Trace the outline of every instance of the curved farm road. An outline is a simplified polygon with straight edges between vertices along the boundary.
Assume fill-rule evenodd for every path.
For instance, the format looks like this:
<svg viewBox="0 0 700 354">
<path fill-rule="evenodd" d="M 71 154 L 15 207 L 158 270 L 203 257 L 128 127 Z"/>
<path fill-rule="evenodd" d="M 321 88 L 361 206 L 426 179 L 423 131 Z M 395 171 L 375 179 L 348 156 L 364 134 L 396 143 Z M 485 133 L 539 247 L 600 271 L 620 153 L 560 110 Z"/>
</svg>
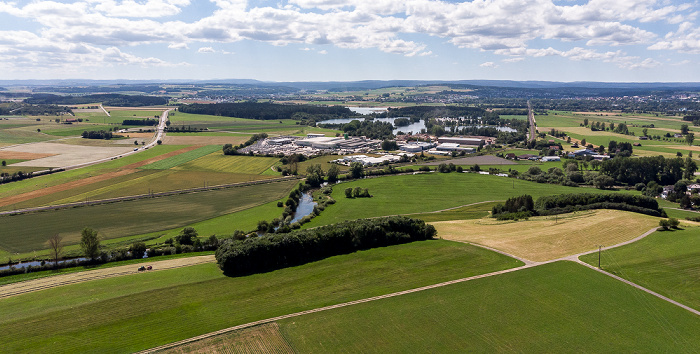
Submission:
<svg viewBox="0 0 700 354">
<path fill-rule="evenodd" d="M 154 268 L 150 272 L 178 268 L 207 263 L 213 263 L 215 260 L 214 255 L 208 255 L 204 256 L 199 256 L 134 264 L 86 271 L 53 276 L 4 285 L 0 287 L 0 299 L 46 289 L 89 281 L 139 273 L 138 268 L 143 265 L 146 266 L 150 265 Z"/>
</svg>

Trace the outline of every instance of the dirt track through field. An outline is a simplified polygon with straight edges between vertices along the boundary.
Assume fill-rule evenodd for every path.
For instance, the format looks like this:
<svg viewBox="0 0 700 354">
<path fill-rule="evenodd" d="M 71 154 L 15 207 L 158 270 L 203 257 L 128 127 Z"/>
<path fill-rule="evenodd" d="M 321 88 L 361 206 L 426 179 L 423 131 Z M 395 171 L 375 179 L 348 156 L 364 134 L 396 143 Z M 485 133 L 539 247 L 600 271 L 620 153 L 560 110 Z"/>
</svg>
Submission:
<svg viewBox="0 0 700 354">
<path fill-rule="evenodd" d="M 137 172 L 137 168 L 158 161 L 190 151 L 198 148 L 201 146 L 191 146 L 138 162 L 127 165 L 123 167 L 119 171 L 106 173 L 99 175 L 44 188 L 16 195 L 0 199 L 0 207 L 6 206 L 44 196 L 96 183 Z"/>
<path fill-rule="evenodd" d="M 214 255 L 208 255 L 206 256 L 187 257 L 176 259 L 141 263 L 87 271 L 47 277 L 36 279 L 0 286 L 0 299 L 56 287 L 84 282 L 88 281 L 141 273 L 137 270 L 142 265 L 146 266 L 150 265 L 154 269 L 146 272 L 150 272 L 190 266 L 207 263 L 213 263 L 215 260 Z"/>
</svg>

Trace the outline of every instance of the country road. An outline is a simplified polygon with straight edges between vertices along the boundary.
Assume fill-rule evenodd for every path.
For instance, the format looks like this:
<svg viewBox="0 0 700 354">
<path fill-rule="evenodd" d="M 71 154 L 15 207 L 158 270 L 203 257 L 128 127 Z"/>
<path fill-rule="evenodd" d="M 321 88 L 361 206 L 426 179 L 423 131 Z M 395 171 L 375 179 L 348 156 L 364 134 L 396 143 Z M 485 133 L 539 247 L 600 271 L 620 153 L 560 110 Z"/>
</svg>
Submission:
<svg viewBox="0 0 700 354">
<path fill-rule="evenodd" d="M 529 127 L 528 137 L 529 141 L 533 141 L 535 140 L 537 135 L 536 126 L 536 122 L 534 116 L 534 112 L 532 108 L 531 102 L 528 100 L 527 105 L 528 103 L 528 117 Z"/>
</svg>

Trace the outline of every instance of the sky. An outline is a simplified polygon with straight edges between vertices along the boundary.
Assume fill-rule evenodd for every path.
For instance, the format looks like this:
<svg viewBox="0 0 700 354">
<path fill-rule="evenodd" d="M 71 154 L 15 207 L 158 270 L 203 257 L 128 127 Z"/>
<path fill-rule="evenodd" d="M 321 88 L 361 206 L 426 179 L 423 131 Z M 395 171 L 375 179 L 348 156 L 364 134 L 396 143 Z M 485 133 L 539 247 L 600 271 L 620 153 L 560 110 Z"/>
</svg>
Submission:
<svg viewBox="0 0 700 354">
<path fill-rule="evenodd" d="M 125 0 L 38 1 L 0 1 L 0 80 L 43 79 L 118 79 L 165 80 L 254 79 L 266 81 L 467 80 L 471 79 L 628 82 L 700 82 L 700 28 L 698 18 L 700 5 L 697 1 L 645 0 L 480 0 L 469 1 L 397 0 Z"/>
</svg>

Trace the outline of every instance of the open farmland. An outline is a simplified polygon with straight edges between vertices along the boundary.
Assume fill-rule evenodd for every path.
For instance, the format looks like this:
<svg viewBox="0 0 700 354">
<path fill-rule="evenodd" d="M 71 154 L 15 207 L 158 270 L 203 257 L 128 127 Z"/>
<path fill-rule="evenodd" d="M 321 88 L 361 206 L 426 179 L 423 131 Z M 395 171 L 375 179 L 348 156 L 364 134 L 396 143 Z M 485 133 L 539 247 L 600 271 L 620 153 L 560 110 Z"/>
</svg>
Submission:
<svg viewBox="0 0 700 354">
<path fill-rule="evenodd" d="M 658 218 L 635 213 L 613 210 L 597 210 L 588 212 L 583 212 L 543 217 L 533 217 L 528 220 L 512 221 L 499 221 L 489 218 L 474 220 L 458 220 L 437 222 L 433 223 L 442 239 L 471 242 L 488 246 L 528 260 L 537 261 L 546 261 L 596 249 L 598 245 L 612 245 L 633 239 L 658 226 Z"/>
<path fill-rule="evenodd" d="M 697 316 L 623 283 L 572 262 L 558 262 L 532 268 L 405 295 L 282 320 L 278 322 L 281 331 L 297 352 L 518 352 L 663 352 L 692 353 L 700 346 L 700 321 Z"/>
<path fill-rule="evenodd" d="M 637 242 L 617 248 L 603 251 L 601 257 L 601 266 L 605 270 L 641 285 L 693 308 L 700 309 L 700 247 L 700 228 L 696 225 L 683 225 L 681 230 L 669 231 L 658 231 Z M 597 266 L 598 258 L 596 254 L 579 257 L 584 261 Z"/>
<path fill-rule="evenodd" d="M 192 193 L 98 205 L 0 217 L 0 248 L 12 252 L 27 252 L 46 249 L 46 242 L 50 236 L 59 233 L 67 244 L 77 244 L 80 239 L 80 231 L 85 227 L 91 227 L 100 231 L 100 236 L 104 239 L 110 239 L 179 227 L 236 211 L 245 209 L 278 199 L 285 195 L 296 181 L 280 182 Z M 231 225 L 231 230 L 235 229 L 236 225 Z"/>
<path fill-rule="evenodd" d="M 55 353 L 95 351 L 131 352 L 164 344 L 240 324 L 285 314 L 407 289 L 514 267 L 523 264 L 513 259 L 478 247 L 448 241 L 432 240 L 356 252 L 286 269 L 243 277 L 224 277 L 214 263 L 100 280 L 56 288 L 3 299 L 0 304 L 3 350 L 32 352 L 50 346 Z M 22 324 L 32 323 L 37 330 L 28 331 Z"/>
<path fill-rule="evenodd" d="M 217 152 L 191 160 L 176 167 L 176 169 L 183 170 L 220 172 L 257 175 L 261 174 L 270 168 L 274 164 L 280 160 L 278 158 L 268 157 L 258 157 L 239 155 L 223 155 L 218 147 Z"/>
<path fill-rule="evenodd" d="M 220 145 L 222 146 L 226 144 L 238 145 L 245 142 L 250 138 L 251 134 L 241 134 L 221 132 L 184 133 L 178 133 L 168 132 L 163 141 L 164 144 L 185 145 Z"/>
<path fill-rule="evenodd" d="M 526 194 L 532 195 L 535 199 L 540 196 L 564 193 L 611 193 L 591 188 L 579 188 L 537 183 L 509 178 L 469 173 L 424 173 L 426 174 L 391 176 L 358 180 L 334 185 L 332 196 L 338 203 L 328 206 L 323 213 L 304 226 L 309 227 L 324 225 L 346 220 L 389 215 L 429 212 L 486 201 L 504 201 L 509 198 Z M 356 187 L 367 188 L 373 198 L 345 198 L 344 189 Z M 629 193 L 621 191 L 616 193 Z"/>
<path fill-rule="evenodd" d="M 60 167 L 80 164 L 104 158 L 112 157 L 133 150 L 133 148 L 121 147 L 91 147 L 52 143 L 36 143 L 32 144 L 26 144 L 3 148 L 4 151 L 9 151 L 25 153 L 32 153 L 51 154 L 52 156 L 27 161 L 16 164 L 16 166 L 47 167 Z"/>
<path fill-rule="evenodd" d="M 160 170 L 169 169 L 217 151 L 221 150 L 221 146 L 211 145 L 202 147 L 158 161 L 149 164 L 140 168 L 147 169 L 158 169 Z"/>
</svg>

